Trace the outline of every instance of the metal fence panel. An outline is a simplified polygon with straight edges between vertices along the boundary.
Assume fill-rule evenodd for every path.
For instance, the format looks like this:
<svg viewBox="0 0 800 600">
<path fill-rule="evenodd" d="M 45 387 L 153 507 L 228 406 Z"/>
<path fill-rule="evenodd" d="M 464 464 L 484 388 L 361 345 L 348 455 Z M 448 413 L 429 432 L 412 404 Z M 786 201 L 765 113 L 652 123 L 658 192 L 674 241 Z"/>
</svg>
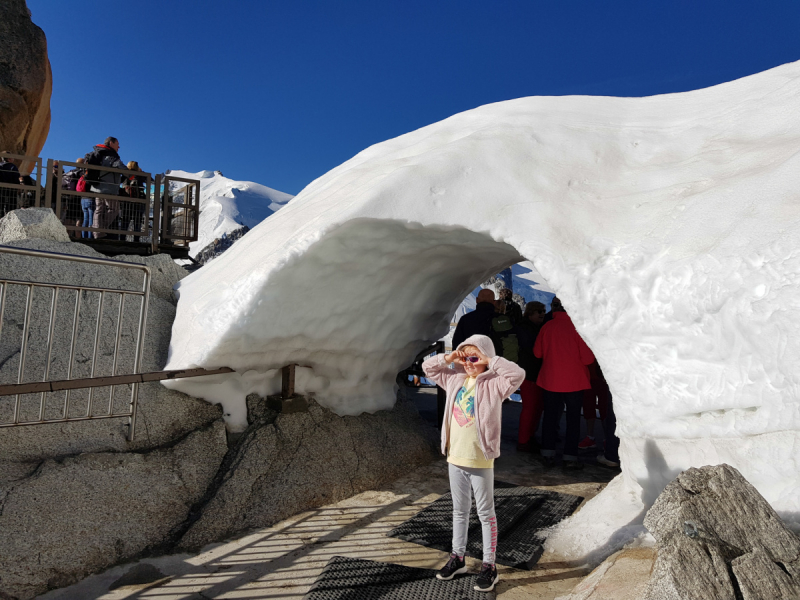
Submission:
<svg viewBox="0 0 800 600">
<path fill-rule="evenodd" d="M 143 276 L 141 290 L 97 287 L 0 278 L 0 378 L 8 379 L 16 371 L 16 385 L 38 382 L 65 381 L 101 375 L 116 376 L 120 363 L 132 364 L 133 374 L 140 372 L 150 289 L 149 267 L 132 263 L 0 246 L 0 253 L 139 271 Z M 126 417 L 129 424 L 128 437 L 131 441 L 135 434 L 139 381 L 130 384 L 130 395 L 115 393 L 127 385 L 110 384 L 107 397 L 100 397 L 96 387 L 76 388 L 69 386 L 31 391 L 18 388 L 9 396 L 0 396 L 0 427 Z M 44 371 L 33 372 L 32 364 L 44 364 Z M 104 330 L 114 335 L 103 337 L 104 323 L 110 323 Z"/>
</svg>

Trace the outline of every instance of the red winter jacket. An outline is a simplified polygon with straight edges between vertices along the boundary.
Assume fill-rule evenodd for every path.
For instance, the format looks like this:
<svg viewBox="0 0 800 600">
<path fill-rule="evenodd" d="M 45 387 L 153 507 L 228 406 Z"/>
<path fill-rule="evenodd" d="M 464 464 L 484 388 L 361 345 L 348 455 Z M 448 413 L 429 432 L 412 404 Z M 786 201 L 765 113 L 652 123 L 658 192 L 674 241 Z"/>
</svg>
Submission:
<svg viewBox="0 0 800 600">
<path fill-rule="evenodd" d="M 544 325 L 536 339 L 533 352 L 536 357 L 544 360 L 537 379 L 537 385 L 546 390 L 556 392 L 572 392 L 591 388 L 588 367 L 595 359 L 592 352 L 577 332 L 568 314 L 564 312 L 553 312 L 553 319 Z"/>
</svg>

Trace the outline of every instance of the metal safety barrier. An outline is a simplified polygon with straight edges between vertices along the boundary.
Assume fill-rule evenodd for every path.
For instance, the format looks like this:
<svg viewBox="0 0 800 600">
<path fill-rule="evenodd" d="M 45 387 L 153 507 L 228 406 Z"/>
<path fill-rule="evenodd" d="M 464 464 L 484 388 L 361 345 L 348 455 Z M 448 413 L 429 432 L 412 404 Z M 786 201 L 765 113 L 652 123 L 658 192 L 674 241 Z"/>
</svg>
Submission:
<svg viewBox="0 0 800 600">
<path fill-rule="evenodd" d="M 40 207 L 43 199 L 42 176 L 42 159 L 37 157 L 0 152 L 0 159 L 6 160 L 13 163 L 33 167 L 27 172 L 4 170 L 0 175 L 0 217 L 11 211 L 19 208 Z M 4 181 L 3 177 L 8 177 L 9 181 Z"/>
<path fill-rule="evenodd" d="M 200 206 L 200 181 L 174 176 L 168 174 L 163 176 L 156 175 L 156 190 L 163 188 L 160 204 L 160 213 L 157 217 L 154 211 L 154 231 L 160 229 L 159 239 L 162 246 L 173 246 L 188 247 L 189 243 L 198 239 Z"/>
<path fill-rule="evenodd" d="M 35 388 L 38 395 L 38 409 L 31 411 L 33 418 L 23 418 L 23 396 L 34 392 L 20 386 L 34 378 L 38 380 L 38 385 L 51 380 L 54 355 L 60 359 L 61 371 L 66 370 L 66 381 L 73 379 L 76 363 L 76 350 L 80 335 L 92 347 L 89 363 L 90 379 L 96 376 L 103 309 L 116 304 L 115 313 L 113 354 L 111 358 L 111 377 L 115 376 L 118 368 L 126 301 L 137 298 L 139 306 L 133 352 L 133 372 L 138 373 L 141 362 L 150 291 L 150 272 L 147 266 L 117 261 L 0 246 L 0 253 L 79 263 L 87 265 L 117 268 L 140 272 L 143 277 L 141 291 L 5 279 L 0 279 L 0 348 L 12 354 L 1 362 L 4 366 L 14 357 L 17 347 L 14 341 L 9 350 L 3 337 L 8 338 L 11 296 L 18 287 L 24 294 L 24 313 L 11 327 L 21 325 L 22 338 L 19 343 L 16 386 L 3 386 L 0 401 L 7 393 L 14 396 L 11 419 L 0 420 L 0 427 L 128 417 L 128 439 L 132 440 L 135 433 L 139 382 L 133 382 L 129 401 L 124 409 L 115 406 L 114 397 L 115 384 L 111 384 L 107 403 L 99 412 L 93 386 L 89 388 L 84 408 L 75 406 L 72 397 L 73 387 Z M 31 325 L 35 320 L 39 326 L 47 322 L 44 343 L 46 360 L 43 374 L 34 375 L 26 371 L 26 362 L 31 350 Z M 65 390 L 63 401 L 48 407 L 47 396 L 58 389 Z M 58 323 L 69 335 L 69 341 L 56 339 L 55 331 Z M 33 310 L 37 295 L 39 300 L 49 304 L 49 311 Z M 71 317 L 59 320 L 59 309 L 66 306 L 71 307 Z M 86 307 L 93 304 L 96 299 L 97 308 L 87 315 Z M 94 321 L 93 332 L 81 326 Z M 53 351 L 56 344 L 60 350 L 56 356 Z"/>
</svg>

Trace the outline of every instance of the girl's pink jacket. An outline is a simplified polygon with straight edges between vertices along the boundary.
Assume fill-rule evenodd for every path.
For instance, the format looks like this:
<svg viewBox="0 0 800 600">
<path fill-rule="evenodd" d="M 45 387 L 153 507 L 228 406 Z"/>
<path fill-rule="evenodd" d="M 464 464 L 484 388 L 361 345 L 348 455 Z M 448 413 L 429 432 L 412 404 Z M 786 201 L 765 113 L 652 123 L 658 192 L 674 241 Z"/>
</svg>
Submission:
<svg viewBox="0 0 800 600">
<path fill-rule="evenodd" d="M 495 356 L 490 361 L 488 368 L 477 377 L 475 402 L 476 406 L 476 424 L 479 442 L 484 455 L 488 459 L 500 457 L 500 446 L 502 415 L 502 402 L 518 389 L 525 377 L 525 371 L 514 363 L 501 357 Z M 454 399 L 467 378 L 463 366 L 456 364 L 452 370 L 444 359 L 444 354 L 439 354 L 424 361 L 422 367 L 427 378 L 432 380 L 446 391 L 446 405 L 444 419 L 441 430 L 441 452 L 446 455 L 450 424 L 452 416 Z"/>
</svg>

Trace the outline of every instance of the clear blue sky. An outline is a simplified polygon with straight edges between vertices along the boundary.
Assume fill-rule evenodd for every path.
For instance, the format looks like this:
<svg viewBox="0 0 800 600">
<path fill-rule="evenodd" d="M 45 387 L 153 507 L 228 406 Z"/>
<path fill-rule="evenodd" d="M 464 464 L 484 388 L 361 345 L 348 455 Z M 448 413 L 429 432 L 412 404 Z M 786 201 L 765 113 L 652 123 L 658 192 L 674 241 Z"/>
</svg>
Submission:
<svg viewBox="0 0 800 600">
<path fill-rule="evenodd" d="M 220 170 L 228 177 L 255 181 L 292 194 L 366 147 L 484 104 L 526 96 L 573 94 L 639 96 L 698 89 L 800 59 L 800 3 L 796 0 L 581 0 L 410 0 L 268 1 L 146 0 L 133 2 L 28 0 L 34 22 L 46 32 L 54 78 L 51 131 L 42 156 L 73 160 L 110 135 L 120 138 L 122 160 L 138 160 L 143 168 L 154 173 L 167 169 Z"/>
</svg>

